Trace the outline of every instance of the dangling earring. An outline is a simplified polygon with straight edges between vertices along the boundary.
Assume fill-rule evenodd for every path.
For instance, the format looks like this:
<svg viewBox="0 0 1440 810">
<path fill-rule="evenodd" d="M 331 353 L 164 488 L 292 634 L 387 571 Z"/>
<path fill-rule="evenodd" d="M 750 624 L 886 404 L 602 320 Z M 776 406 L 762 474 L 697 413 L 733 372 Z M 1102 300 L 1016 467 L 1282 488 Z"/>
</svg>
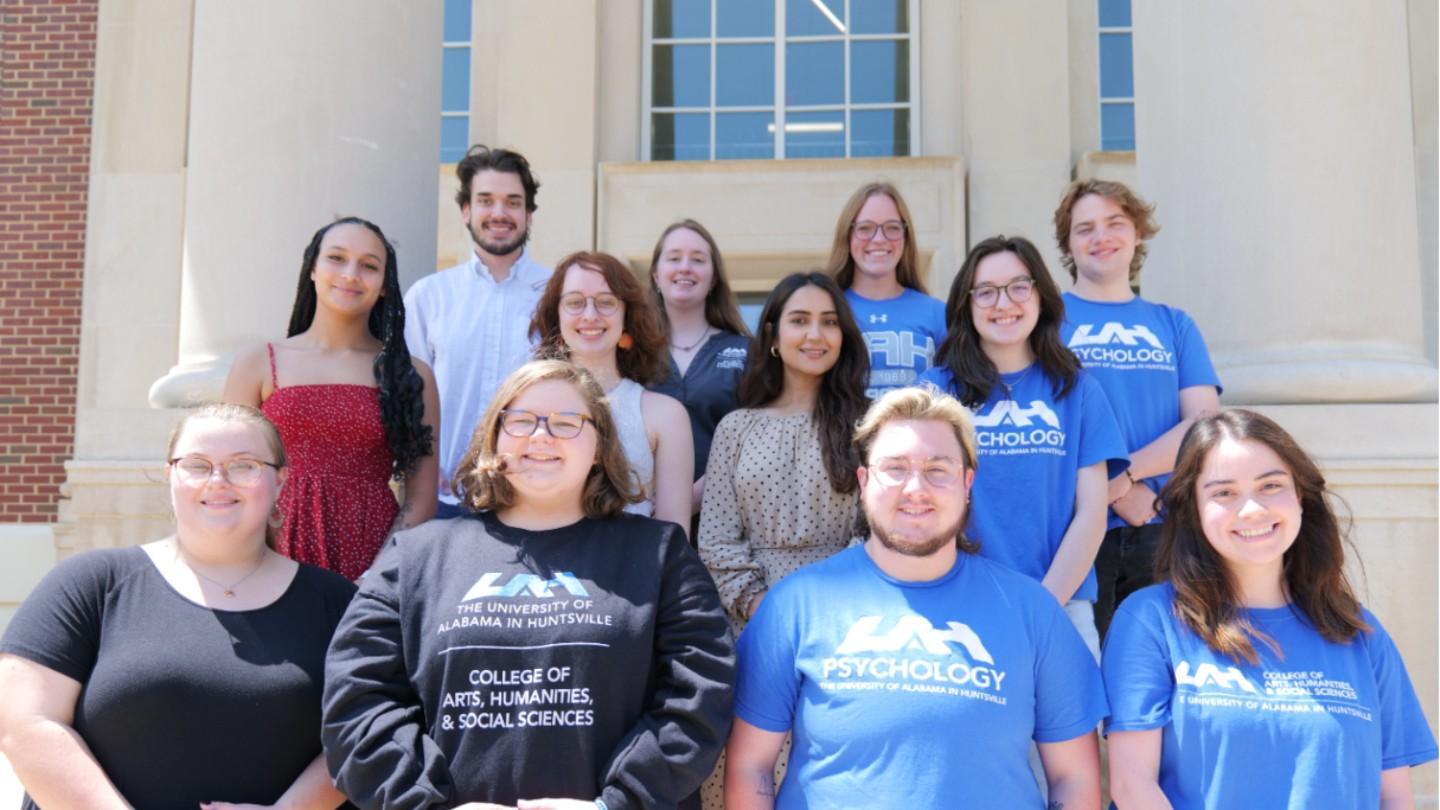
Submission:
<svg viewBox="0 0 1440 810">
<path fill-rule="evenodd" d="M 632 337 L 628 332 L 624 332 L 618 340 L 617 345 L 620 350 L 630 350 L 634 345 L 634 341 Z"/>
<path fill-rule="evenodd" d="M 773 357 L 779 358 L 778 348 L 774 343 L 770 346 L 769 353 Z"/>
<path fill-rule="evenodd" d="M 278 501 L 272 508 L 271 512 L 267 521 L 269 526 L 273 529 L 279 529 L 283 525 L 284 515 L 280 508 Z"/>
</svg>

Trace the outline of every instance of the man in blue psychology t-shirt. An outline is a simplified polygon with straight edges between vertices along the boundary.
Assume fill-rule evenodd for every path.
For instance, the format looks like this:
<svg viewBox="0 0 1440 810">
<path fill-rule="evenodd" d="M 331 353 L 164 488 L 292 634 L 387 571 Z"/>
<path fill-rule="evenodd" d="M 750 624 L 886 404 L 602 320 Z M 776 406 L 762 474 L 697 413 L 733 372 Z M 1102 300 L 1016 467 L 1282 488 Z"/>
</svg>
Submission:
<svg viewBox="0 0 1440 810">
<path fill-rule="evenodd" d="M 857 472 L 871 533 L 866 542 L 792 574 L 768 593 L 740 640 L 735 724 L 728 750 L 725 805 L 730 808 L 873 807 L 1045 807 L 1045 800 L 1027 761 L 1031 742 L 1037 742 L 1051 802 L 1091 807 L 1099 803 L 1099 767 L 1095 727 L 1107 709 L 1095 662 L 1056 600 L 1033 579 L 978 556 L 963 530 L 977 456 L 970 414 L 955 399 L 929 388 L 891 391 L 874 404 L 856 432 L 864 464 Z M 794 735 L 786 778 L 777 793 L 771 774 L 787 732 Z"/>
<path fill-rule="evenodd" d="M 1193 320 L 1181 310 L 1141 299 L 1132 289 L 1147 253 L 1144 243 L 1159 231 L 1151 206 L 1122 183 L 1084 178 L 1069 185 L 1054 216 L 1055 234 L 1064 264 L 1075 284 L 1064 296 L 1066 319 L 1060 335 L 1089 373 L 1100 383 L 1119 422 L 1129 453 L 1129 469 L 1109 480 L 1109 527 L 1096 559 L 1097 592 L 1094 623 L 1103 638 L 1116 607 L 1127 595 L 1153 582 L 1153 560 L 1160 538 L 1160 522 L 1155 499 L 1173 468 L 1181 439 L 1196 416 L 1219 409 L 1220 384 L 1203 338 Z"/>
</svg>

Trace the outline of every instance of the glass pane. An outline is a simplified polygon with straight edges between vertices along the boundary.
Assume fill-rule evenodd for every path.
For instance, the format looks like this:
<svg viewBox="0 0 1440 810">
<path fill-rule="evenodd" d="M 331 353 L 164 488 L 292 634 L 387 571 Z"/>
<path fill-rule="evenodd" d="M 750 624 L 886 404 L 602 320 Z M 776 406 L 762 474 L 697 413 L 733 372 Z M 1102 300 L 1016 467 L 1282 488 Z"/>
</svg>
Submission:
<svg viewBox="0 0 1440 810">
<path fill-rule="evenodd" d="M 908 11 L 910 6 L 907 0 L 851 0 L 850 4 L 852 33 L 860 34 L 909 33 Z"/>
<path fill-rule="evenodd" d="M 709 106 L 709 45 L 654 45 L 652 69 L 652 107 L 668 107 Z"/>
<path fill-rule="evenodd" d="M 839 35 L 846 32 L 843 19 L 844 11 L 844 0 L 786 0 L 786 28 L 787 36 Z"/>
<path fill-rule="evenodd" d="M 719 0 L 716 10 L 717 37 L 774 37 L 775 24 L 774 0 Z"/>
<path fill-rule="evenodd" d="M 456 163 L 463 157 L 468 147 L 468 129 L 469 119 L 465 117 L 443 117 L 441 121 L 441 163 Z"/>
<path fill-rule="evenodd" d="M 816 43 L 787 43 L 786 48 L 786 106 L 844 104 L 844 42 L 821 42 Z"/>
<path fill-rule="evenodd" d="M 767 295 L 763 293 L 742 293 L 737 293 L 738 305 L 741 317 L 753 334 L 758 332 L 759 317 L 762 311 Z"/>
<path fill-rule="evenodd" d="M 470 47 L 461 48 L 444 48 L 442 52 L 442 111 L 465 111 L 469 110 L 470 78 Z"/>
<path fill-rule="evenodd" d="M 658 39 L 671 38 L 708 37 L 710 32 L 710 0 L 653 0 L 653 37 Z"/>
<path fill-rule="evenodd" d="M 651 159 L 658 161 L 681 160 L 709 160 L 709 115 L 705 113 L 654 113 L 652 117 L 651 144 Z"/>
<path fill-rule="evenodd" d="M 716 60 L 716 106 L 774 106 L 775 65 L 774 45 L 768 44 L 717 45 Z"/>
<path fill-rule="evenodd" d="M 1135 149 L 1135 124 L 1133 103 L 1105 103 L 1101 105 L 1101 149 L 1107 151 L 1130 151 Z"/>
<path fill-rule="evenodd" d="M 444 13 L 444 32 L 443 37 L 445 42 L 464 42 L 469 43 L 471 39 L 471 23 L 472 5 L 471 0 L 445 0 Z"/>
<path fill-rule="evenodd" d="M 869 157 L 908 156 L 910 152 L 910 112 L 908 108 L 891 110 L 859 110 L 851 112 L 851 156 L 856 157 Z"/>
<path fill-rule="evenodd" d="M 785 132 L 786 158 L 815 158 L 844 157 L 844 111 L 831 111 L 787 113 Z"/>
<path fill-rule="evenodd" d="M 770 112 L 757 113 L 728 113 L 716 114 L 716 159 L 771 159 L 775 156 L 773 126 L 774 114 Z"/>
<path fill-rule="evenodd" d="M 857 41 L 851 43 L 851 103 L 904 103 L 909 101 L 909 41 L 884 40 L 880 41 Z"/>
<path fill-rule="evenodd" d="M 1100 34 L 1100 94 L 1101 98 L 1126 97 L 1134 97 L 1133 77 L 1132 34 Z"/>
<path fill-rule="evenodd" d="M 1099 27 L 1130 27 L 1132 24 L 1130 0 L 1098 0 L 1098 9 Z"/>
</svg>

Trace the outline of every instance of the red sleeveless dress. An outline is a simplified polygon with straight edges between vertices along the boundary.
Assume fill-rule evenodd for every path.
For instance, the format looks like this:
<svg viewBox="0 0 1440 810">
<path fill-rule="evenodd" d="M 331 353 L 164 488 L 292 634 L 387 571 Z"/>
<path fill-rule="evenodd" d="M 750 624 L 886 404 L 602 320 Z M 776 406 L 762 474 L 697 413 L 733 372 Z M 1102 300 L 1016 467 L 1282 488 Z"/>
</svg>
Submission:
<svg viewBox="0 0 1440 810">
<path fill-rule="evenodd" d="M 380 414 L 378 391 L 372 386 L 349 384 L 303 385 L 279 388 L 273 346 L 268 346 L 274 391 L 260 408 L 280 431 L 291 471 L 278 501 L 285 520 L 277 533 L 277 551 L 298 561 L 319 566 L 355 580 L 369 567 L 387 537 L 400 506 L 388 485 L 394 466 Z"/>
</svg>

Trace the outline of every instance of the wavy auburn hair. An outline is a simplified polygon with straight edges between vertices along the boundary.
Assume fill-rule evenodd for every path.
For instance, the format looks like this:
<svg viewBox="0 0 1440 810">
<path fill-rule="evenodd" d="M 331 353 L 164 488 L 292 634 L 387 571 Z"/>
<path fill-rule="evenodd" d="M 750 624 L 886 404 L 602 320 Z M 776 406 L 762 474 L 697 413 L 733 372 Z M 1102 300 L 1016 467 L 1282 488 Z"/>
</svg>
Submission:
<svg viewBox="0 0 1440 810">
<path fill-rule="evenodd" d="M 878 194 L 886 195 L 894 202 L 905 228 L 901 257 L 896 268 L 896 280 L 904 287 L 928 294 L 919 270 L 918 250 L 911 213 L 899 191 L 893 184 L 886 182 L 873 182 L 860 187 L 847 201 L 838 218 L 831 252 L 825 271 L 844 289 L 850 288 L 854 281 L 855 265 L 850 246 L 851 232 L 860 211 L 869 198 Z"/>
<path fill-rule="evenodd" d="M 597 434 L 597 460 L 587 476 L 581 496 L 581 507 L 586 516 L 592 518 L 614 517 L 628 505 L 643 500 L 642 489 L 626 457 L 603 391 L 588 372 L 570 363 L 559 360 L 534 360 L 520 367 L 503 382 L 474 432 L 469 447 L 459 463 L 452 487 L 466 506 L 475 511 L 505 509 L 515 504 L 516 492 L 506 477 L 507 459 L 497 452 L 501 412 L 526 390 L 542 381 L 557 380 L 572 385 L 585 400 L 589 418 Z"/>
<path fill-rule="evenodd" d="M 1251 625 L 1242 614 L 1236 584 L 1225 563 L 1206 538 L 1200 518 L 1198 488 L 1204 464 L 1210 453 L 1225 439 L 1255 441 L 1278 454 L 1291 475 L 1303 514 L 1298 536 L 1283 557 L 1283 587 L 1293 608 L 1327 641 L 1347 644 L 1357 633 L 1369 630 L 1344 569 L 1348 524 L 1343 526 L 1330 502 L 1339 498 L 1329 491 L 1319 468 L 1284 429 L 1267 417 L 1252 411 L 1235 408 L 1200 418 L 1188 430 L 1180 447 L 1175 471 L 1161 493 L 1166 518 L 1156 562 L 1157 579 L 1168 579 L 1175 590 L 1174 613 L 1216 652 L 1254 664 L 1259 663 L 1252 639 L 1261 641 L 1278 654 L 1283 654 L 1274 640 Z"/>
<path fill-rule="evenodd" d="M 736 298 L 729 284 L 722 257 L 716 241 L 707 229 L 696 220 L 684 219 L 668 225 L 662 232 L 654 247 L 649 268 L 651 295 L 668 341 L 670 337 L 670 326 L 664 299 L 657 280 L 658 268 L 666 240 L 673 232 L 683 229 L 693 231 L 707 244 L 710 253 L 712 273 L 712 283 L 704 303 L 705 320 L 710 326 L 748 337 L 750 332 L 739 312 Z"/>
<path fill-rule="evenodd" d="M 537 342 L 535 356 L 568 359 L 570 350 L 564 341 L 560 326 L 560 301 L 569 270 L 574 267 L 600 274 L 613 294 L 624 303 L 623 331 L 631 337 L 633 344 L 629 349 L 617 348 L 617 367 L 622 376 L 647 386 L 659 383 L 668 375 L 668 337 L 655 306 L 634 273 L 619 259 L 607 253 L 581 251 L 570 254 L 557 263 L 536 307 L 529 330 L 530 337 Z"/>
<path fill-rule="evenodd" d="M 1066 189 L 1053 216 L 1054 234 L 1061 256 L 1061 264 L 1069 273 L 1073 281 L 1077 279 L 1077 271 L 1069 244 L 1074 206 L 1085 196 L 1096 195 L 1109 200 L 1119 206 L 1134 226 L 1136 234 L 1135 250 L 1129 270 L 1129 280 L 1133 286 L 1138 277 L 1148 252 L 1146 242 L 1159 232 L 1160 226 L 1154 217 L 1155 206 L 1145 201 L 1128 186 L 1123 183 L 1092 178 L 1083 178 L 1072 182 Z"/>
</svg>

